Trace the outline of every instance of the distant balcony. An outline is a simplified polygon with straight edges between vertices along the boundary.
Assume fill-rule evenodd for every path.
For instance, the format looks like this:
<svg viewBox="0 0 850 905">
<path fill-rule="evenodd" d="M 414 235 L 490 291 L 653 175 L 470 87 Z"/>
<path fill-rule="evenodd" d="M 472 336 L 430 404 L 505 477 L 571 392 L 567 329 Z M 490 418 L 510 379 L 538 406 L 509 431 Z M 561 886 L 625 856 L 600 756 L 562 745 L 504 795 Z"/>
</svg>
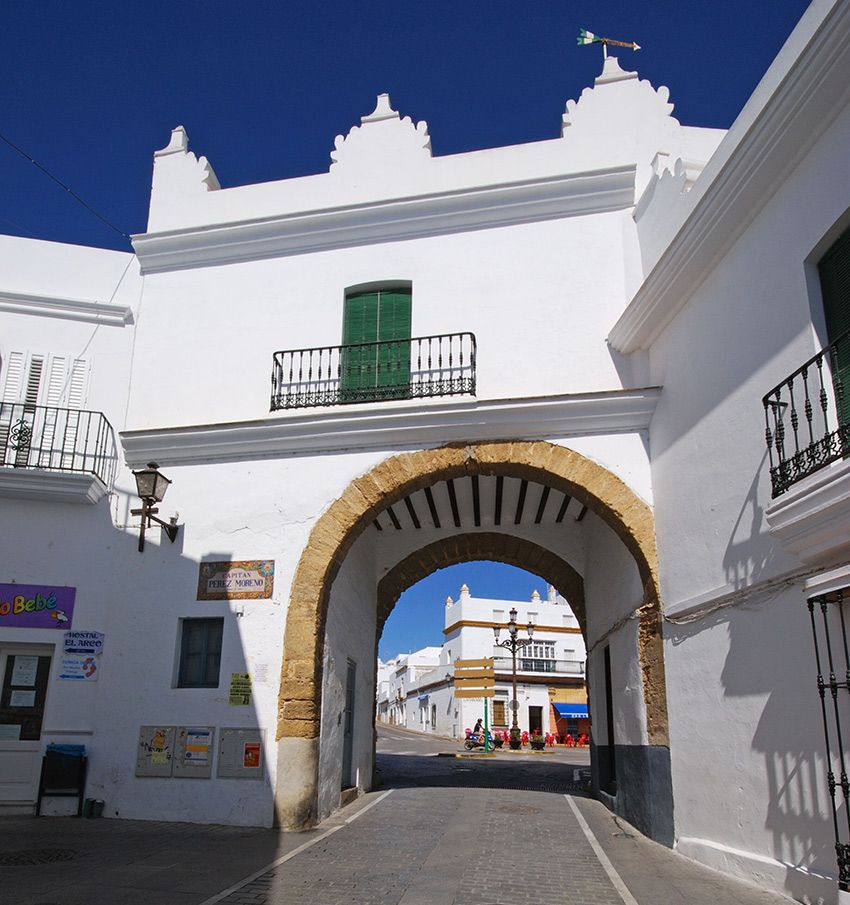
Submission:
<svg viewBox="0 0 850 905">
<path fill-rule="evenodd" d="M 517 673 L 547 673 L 565 675 L 584 676 L 584 661 L 529 658 L 517 656 Z M 496 673 L 511 673 L 511 659 L 501 657 L 496 659 L 494 664 Z"/>
<path fill-rule="evenodd" d="M 475 395 L 476 340 L 472 333 L 458 333 L 389 341 L 274 352 L 272 378 L 271 411 L 286 409 L 468 394 Z"/>
<path fill-rule="evenodd" d="M 96 502 L 111 488 L 117 463 L 117 454 L 112 426 L 102 413 L 21 403 L 0 403 L 0 495 L 71 501 Z"/>
<path fill-rule="evenodd" d="M 766 395 L 763 400 L 773 499 L 785 493 L 793 484 L 834 462 L 850 455 L 850 330 L 805 363 Z"/>
</svg>

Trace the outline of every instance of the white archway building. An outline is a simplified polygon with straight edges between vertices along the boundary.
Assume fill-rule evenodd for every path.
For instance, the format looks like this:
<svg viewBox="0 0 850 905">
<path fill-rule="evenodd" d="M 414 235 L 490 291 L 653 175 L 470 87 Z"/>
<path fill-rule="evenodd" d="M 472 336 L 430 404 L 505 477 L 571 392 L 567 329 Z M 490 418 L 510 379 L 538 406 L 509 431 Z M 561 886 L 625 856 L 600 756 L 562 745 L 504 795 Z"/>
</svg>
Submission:
<svg viewBox="0 0 850 905">
<path fill-rule="evenodd" d="M 341 786 L 372 783 L 376 636 L 400 592 L 441 565 L 480 558 L 482 548 L 534 570 L 571 600 L 587 646 L 595 783 L 602 798 L 651 836 L 701 861 L 796 895 L 835 901 L 837 870 L 830 803 L 837 739 L 826 745 L 807 601 L 834 632 L 850 572 L 842 319 L 848 300 L 841 276 L 849 247 L 850 6 L 840 0 L 814 0 L 728 133 L 680 125 L 664 88 L 657 90 L 610 58 L 547 141 L 434 158 L 427 127 L 395 112 L 386 96 L 335 144 L 328 173 L 257 185 L 220 187 L 209 161 L 192 153 L 182 127 L 155 156 L 148 230 L 133 238 L 133 255 L 0 236 L 0 484 L 4 525 L 0 578 L 0 804 L 29 808 L 47 743 L 83 744 L 90 757 L 88 796 L 104 799 L 109 816 L 293 826 L 314 823 L 339 807 Z M 141 555 L 132 470 L 156 461 L 173 482 L 159 514 L 181 526 L 175 545 L 150 529 Z M 821 665 L 826 701 L 832 709 L 829 669 Z M 846 810 L 839 774 L 835 806 Z"/>
</svg>

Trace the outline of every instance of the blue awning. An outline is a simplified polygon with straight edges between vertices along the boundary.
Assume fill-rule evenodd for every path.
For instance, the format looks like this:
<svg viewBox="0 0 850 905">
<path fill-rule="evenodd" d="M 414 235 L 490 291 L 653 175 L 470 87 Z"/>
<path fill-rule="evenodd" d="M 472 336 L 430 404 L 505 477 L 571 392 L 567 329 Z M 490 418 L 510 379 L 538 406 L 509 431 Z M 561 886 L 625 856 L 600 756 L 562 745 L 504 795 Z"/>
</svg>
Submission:
<svg viewBox="0 0 850 905">
<path fill-rule="evenodd" d="M 588 712 L 588 705 L 584 704 L 558 703 L 551 704 L 555 709 L 558 717 L 572 719 L 587 719 L 589 715 Z"/>
</svg>

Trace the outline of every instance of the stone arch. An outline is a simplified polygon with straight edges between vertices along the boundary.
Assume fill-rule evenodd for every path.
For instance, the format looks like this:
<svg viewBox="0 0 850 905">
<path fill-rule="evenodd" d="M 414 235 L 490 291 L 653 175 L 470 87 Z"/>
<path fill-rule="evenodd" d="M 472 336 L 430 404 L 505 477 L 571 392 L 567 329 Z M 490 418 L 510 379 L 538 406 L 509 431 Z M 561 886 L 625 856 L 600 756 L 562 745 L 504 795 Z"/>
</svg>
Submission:
<svg viewBox="0 0 850 905">
<path fill-rule="evenodd" d="M 293 577 L 287 616 L 278 710 L 277 739 L 294 743 L 279 749 L 279 776 L 300 777 L 292 784 L 278 783 L 276 798 L 278 822 L 293 828 L 311 825 L 315 818 L 316 791 L 321 709 L 323 645 L 331 585 L 353 544 L 382 510 L 410 494 L 444 480 L 470 475 L 504 475 L 547 485 L 573 497 L 606 522 L 626 546 L 636 562 L 643 588 L 643 600 L 639 612 L 639 648 L 649 744 L 659 747 L 669 744 L 656 545 L 652 510 L 622 480 L 607 469 L 571 449 L 545 441 L 494 441 L 469 444 L 460 443 L 392 456 L 351 482 L 341 496 L 323 513 L 312 530 Z"/>
<path fill-rule="evenodd" d="M 397 563 L 378 583 L 377 598 L 377 638 L 381 633 L 386 619 L 400 596 L 405 590 L 439 569 L 455 564 L 477 560 L 492 560 L 523 568 L 536 573 L 558 589 L 568 601 L 577 617 L 581 628 L 585 629 L 584 584 L 581 576 L 567 561 L 536 543 L 507 534 L 491 532 L 477 532 L 451 536 L 424 546 Z"/>
</svg>

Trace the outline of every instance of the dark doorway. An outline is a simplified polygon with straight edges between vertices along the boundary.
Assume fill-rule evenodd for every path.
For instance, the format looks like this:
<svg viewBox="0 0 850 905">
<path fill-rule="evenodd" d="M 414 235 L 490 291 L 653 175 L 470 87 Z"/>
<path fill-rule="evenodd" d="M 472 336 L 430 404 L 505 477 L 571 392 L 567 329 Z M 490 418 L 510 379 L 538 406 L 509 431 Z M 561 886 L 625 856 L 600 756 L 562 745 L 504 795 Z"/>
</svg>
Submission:
<svg viewBox="0 0 850 905">
<path fill-rule="evenodd" d="M 342 777 L 341 785 L 343 789 L 352 787 L 353 783 L 352 769 L 353 765 L 353 730 L 356 672 L 356 664 L 348 659 L 346 680 L 345 707 L 343 717 L 344 727 Z"/>
<path fill-rule="evenodd" d="M 542 714 L 543 708 L 540 706 L 529 706 L 529 730 L 531 734 L 543 734 L 543 723 Z"/>
</svg>

